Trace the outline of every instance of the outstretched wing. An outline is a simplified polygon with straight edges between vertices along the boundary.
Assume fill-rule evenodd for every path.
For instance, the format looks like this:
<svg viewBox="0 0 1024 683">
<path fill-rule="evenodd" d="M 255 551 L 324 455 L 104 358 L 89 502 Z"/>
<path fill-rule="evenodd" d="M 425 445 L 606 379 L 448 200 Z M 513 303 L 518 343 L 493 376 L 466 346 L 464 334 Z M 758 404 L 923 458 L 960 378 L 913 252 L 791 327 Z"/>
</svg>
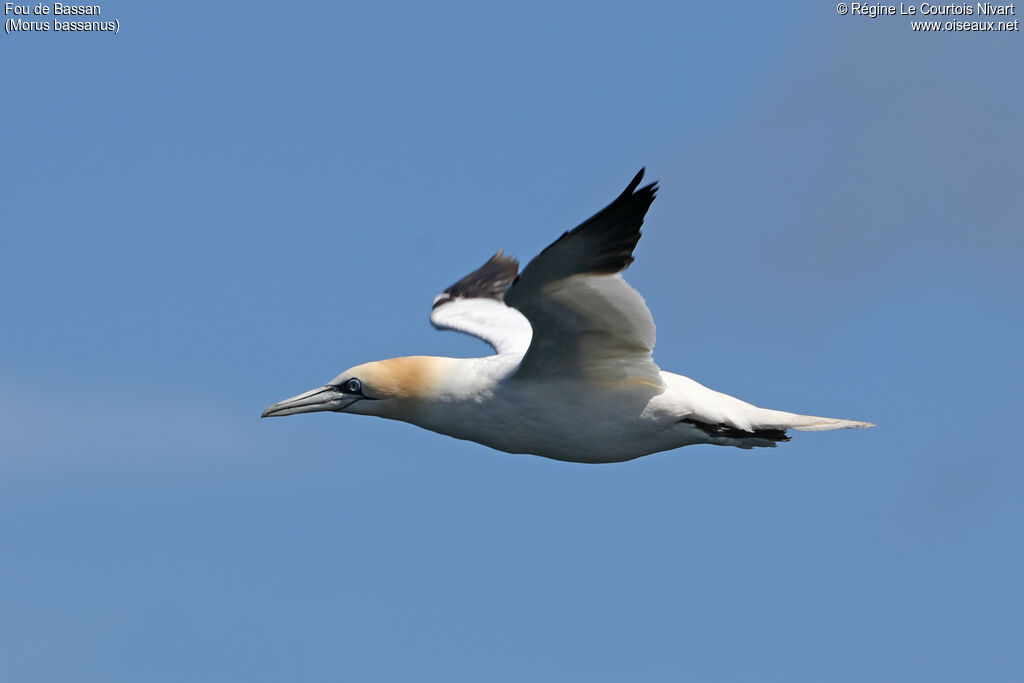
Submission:
<svg viewBox="0 0 1024 683">
<path fill-rule="evenodd" d="M 501 298 L 517 275 L 519 262 L 499 251 L 481 267 L 455 283 L 435 298 L 430 318 L 431 323 L 438 329 L 449 329 L 466 333 L 478 337 L 490 345 L 500 354 L 524 354 L 530 343 L 531 335 L 531 325 L 520 312 L 506 305 Z"/>
<path fill-rule="evenodd" d="M 637 189 L 644 175 L 643 168 L 611 204 L 572 230 L 564 234 L 532 260 L 504 294 L 504 302 L 523 313 L 534 331 L 532 341 L 516 373 L 517 378 L 544 377 L 583 377 L 600 382 L 636 381 L 657 387 L 663 386 L 658 369 L 651 356 L 655 340 L 655 325 L 642 297 L 619 274 L 633 261 L 632 252 L 641 235 L 640 228 L 657 191 L 656 182 Z"/>
</svg>

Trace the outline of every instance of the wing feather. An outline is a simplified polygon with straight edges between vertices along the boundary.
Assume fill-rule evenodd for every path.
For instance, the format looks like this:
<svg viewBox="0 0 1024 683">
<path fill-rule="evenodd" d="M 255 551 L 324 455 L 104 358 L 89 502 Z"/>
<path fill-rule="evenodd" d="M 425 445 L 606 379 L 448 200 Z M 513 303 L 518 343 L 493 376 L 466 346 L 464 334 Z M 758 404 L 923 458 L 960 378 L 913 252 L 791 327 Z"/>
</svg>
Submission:
<svg viewBox="0 0 1024 683">
<path fill-rule="evenodd" d="M 504 302 L 523 313 L 533 329 L 532 342 L 516 374 L 520 378 L 539 376 L 583 377 L 599 381 L 638 380 L 648 385 L 662 386 L 660 371 L 650 356 L 656 339 L 653 319 L 643 299 L 619 274 L 633 262 L 632 252 L 641 236 L 640 228 L 657 191 L 656 182 L 637 190 L 644 174 L 642 169 L 611 204 L 572 230 L 565 233 L 530 262 L 505 293 Z"/>
<path fill-rule="evenodd" d="M 431 322 L 437 329 L 448 329 L 466 333 L 481 339 L 490 345 L 500 354 L 524 354 L 530 342 L 532 331 L 529 323 L 523 315 L 503 302 L 502 295 L 517 276 L 519 262 L 499 251 L 481 267 L 458 281 L 435 298 L 430 317 Z"/>
</svg>

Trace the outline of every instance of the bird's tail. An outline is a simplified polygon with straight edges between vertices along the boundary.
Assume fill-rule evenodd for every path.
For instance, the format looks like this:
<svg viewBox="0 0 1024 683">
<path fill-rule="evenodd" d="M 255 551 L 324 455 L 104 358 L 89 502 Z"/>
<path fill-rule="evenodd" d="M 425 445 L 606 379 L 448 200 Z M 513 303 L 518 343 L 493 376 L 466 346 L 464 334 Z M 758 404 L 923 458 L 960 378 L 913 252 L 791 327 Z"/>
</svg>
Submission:
<svg viewBox="0 0 1024 683">
<path fill-rule="evenodd" d="M 792 429 L 800 431 L 825 431 L 848 428 L 864 428 L 875 427 L 873 423 L 861 421 L 796 414 L 783 411 L 764 409 L 759 409 L 752 418 L 759 428 L 773 428 Z"/>
<path fill-rule="evenodd" d="M 786 430 L 813 431 L 824 431 L 847 428 L 864 428 L 876 426 L 869 422 L 814 416 L 761 408 L 729 395 L 709 389 L 689 378 L 662 371 L 661 375 L 670 393 L 677 397 L 684 404 L 685 413 L 679 421 L 690 423 L 702 431 L 716 443 L 747 448 L 755 446 L 774 446 L 776 442 L 787 441 Z"/>
<path fill-rule="evenodd" d="M 804 415 L 768 409 L 759 409 L 751 416 L 753 423 L 749 433 L 740 432 L 721 434 L 727 439 L 718 442 L 742 448 L 761 447 L 774 447 L 779 442 L 790 441 L 786 433 L 789 429 L 801 431 L 825 431 L 848 428 L 866 428 L 876 426 L 868 422 Z"/>
</svg>

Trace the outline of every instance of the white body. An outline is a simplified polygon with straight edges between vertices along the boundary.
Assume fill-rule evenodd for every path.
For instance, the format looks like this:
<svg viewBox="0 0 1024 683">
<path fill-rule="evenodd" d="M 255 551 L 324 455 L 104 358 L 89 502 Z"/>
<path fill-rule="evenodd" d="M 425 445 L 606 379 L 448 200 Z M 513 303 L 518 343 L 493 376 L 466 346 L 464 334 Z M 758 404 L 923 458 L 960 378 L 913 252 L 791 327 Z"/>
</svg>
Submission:
<svg viewBox="0 0 1024 683">
<path fill-rule="evenodd" d="M 753 437 L 735 438 L 709 436 L 686 418 L 751 430 L 761 427 L 823 430 L 866 425 L 862 423 L 763 409 L 706 387 L 682 375 L 661 371 L 662 388 L 628 380 L 615 386 L 601 386 L 585 379 L 568 377 L 543 382 L 514 377 L 522 358 L 512 354 L 466 359 L 424 357 L 421 361 L 435 366 L 443 381 L 428 401 L 421 397 L 398 407 L 377 402 L 359 402 L 346 411 L 397 419 L 452 437 L 474 441 L 504 452 L 533 454 L 559 460 L 592 463 L 622 462 L 656 452 L 697 444 L 729 445 L 745 448 L 776 445 L 773 441 Z"/>
</svg>

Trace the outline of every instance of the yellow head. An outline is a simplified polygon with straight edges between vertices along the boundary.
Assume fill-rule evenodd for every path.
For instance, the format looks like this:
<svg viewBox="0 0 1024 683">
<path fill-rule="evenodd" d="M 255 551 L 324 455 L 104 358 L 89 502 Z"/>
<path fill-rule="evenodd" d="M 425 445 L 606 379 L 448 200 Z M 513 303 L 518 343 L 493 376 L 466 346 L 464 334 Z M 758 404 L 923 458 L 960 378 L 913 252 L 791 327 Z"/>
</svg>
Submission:
<svg viewBox="0 0 1024 683">
<path fill-rule="evenodd" d="M 328 411 L 377 415 L 401 420 L 420 403 L 437 396 L 440 390 L 444 359 L 425 356 L 411 356 L 366 363 L 346 370 L 325 385 L 277 403 L 264 411 L 262 417 L 283 416 L 301 413 Z"/>
</svg>

